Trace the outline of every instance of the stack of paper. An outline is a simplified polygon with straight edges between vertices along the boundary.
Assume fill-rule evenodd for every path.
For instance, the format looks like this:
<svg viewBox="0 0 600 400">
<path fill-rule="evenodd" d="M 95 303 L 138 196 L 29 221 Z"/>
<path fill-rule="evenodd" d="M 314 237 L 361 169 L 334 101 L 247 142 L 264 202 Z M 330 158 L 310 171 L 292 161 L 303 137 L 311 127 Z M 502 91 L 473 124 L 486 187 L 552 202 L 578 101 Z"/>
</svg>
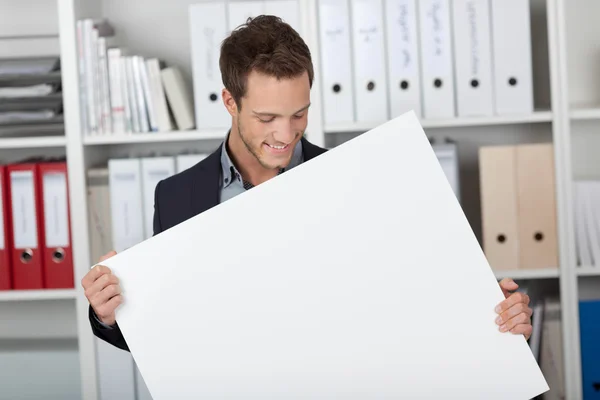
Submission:
<svg viewBox="0 0 600 400">
<path fill-rule="evenodd" d="M 31 58 L 0 60 L 0 75 L 31 75 L 46 74 L 56 70 L 60 67 L 60 63 L 59 58 L 55 57 L 50 58 Z"/>
<path fill-rule="evenodd" d="M 0 123 L 11 123 L 31 121 L 50 120 L 56 115 L 54 111 L 50 110 L 38 110 L 36 111 L 0 111 Z"/>
<path fill-rule="evenodd" d="M 414 113 L 409 112 L 263 184 L 120 253 L 104 263 L 120 278 L 125 302 L 117 311 L 117 320 L 144 379 L 154 399 L 371 399 L 394 398 L 421 399 L 529 399 L 549 389 L 523 336 L 499 332 L 494 307 L 503 300 L 502 292 L 452 189 Z"/>
<path fill-rule="evenodd" d="M 586 180 L 574 181 L 574 207 L 577 255 L 579 266 L 588 267 L 600 267 L 600 181 Z"/>
<path fill-rule="evenodd" d="M 43 96 L 51 94 L 54 90 L 53 85 L 45 83 L 47 84 L 42 84 L 32 85 L 20 87 L 0 87 L 0 98 L 11 98 L 28 97 Z"/>
</svg>

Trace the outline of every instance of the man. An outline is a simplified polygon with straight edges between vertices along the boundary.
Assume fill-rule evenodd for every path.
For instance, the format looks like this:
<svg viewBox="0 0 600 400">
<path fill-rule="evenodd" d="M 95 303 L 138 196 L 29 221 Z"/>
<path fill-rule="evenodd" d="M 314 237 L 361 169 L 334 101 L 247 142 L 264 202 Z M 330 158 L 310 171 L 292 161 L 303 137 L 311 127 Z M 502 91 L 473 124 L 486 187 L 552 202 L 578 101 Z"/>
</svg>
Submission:
<svg viewBox="0 0 600 400">
<path fill-rule="evenodd" d="M 203 161 L 183 172 L 160 182 L 155 190 L 154 234 L 158 234 L 239 194 L 325 152 L 302 137 L 307 125 L 311 89 L 314 75 L 309 49 L 299 35 L 289 26 L 276 17 L 261 15 L 234 32 L 221 44 L 220 67 L 224 86 L 222 100 L 232 119 L 231 129 L 221 146 Z M 81 281 L 90 304 L 89 317 L 93 331 L 96 336 L 124 350 L 129 350 L 115 319 L 115 309 L 123 302 L 118 279 L 106 266 L 95 266 Z M 501 331 L 524 335 L 528 339 L 531 333 L 529 297 L 520 293 L 509 294 L 519 287 L 509 279 L 499 282 L 506 298 L 497 308 L 498 316 L 497 322 Z M 103 257 L 100 262 L 116 253 L 112 252 Z"/>
</svg>

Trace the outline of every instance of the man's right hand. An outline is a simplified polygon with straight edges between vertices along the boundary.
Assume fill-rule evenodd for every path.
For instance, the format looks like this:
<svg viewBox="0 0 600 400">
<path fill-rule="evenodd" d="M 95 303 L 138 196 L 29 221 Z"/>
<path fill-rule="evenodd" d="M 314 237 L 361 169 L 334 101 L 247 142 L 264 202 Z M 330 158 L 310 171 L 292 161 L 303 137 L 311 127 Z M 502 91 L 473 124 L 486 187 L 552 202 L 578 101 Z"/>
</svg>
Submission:
<svg viewBox="0 0 600 400">
<path fill-rule="evenodd" d="M 118 279 L 107 266 L 97 265 L 84 276 L 81 283 L 85 291 L 85 295 L 94 311 L 102 323 L 112 326 L 115 324 L 115 310 L 121 304 L 122 300 L 121 290 Z M 112 251 L 100 258 L 100 263 L 111 257 L 116 255 L 116 251 Z"/>
</svg>

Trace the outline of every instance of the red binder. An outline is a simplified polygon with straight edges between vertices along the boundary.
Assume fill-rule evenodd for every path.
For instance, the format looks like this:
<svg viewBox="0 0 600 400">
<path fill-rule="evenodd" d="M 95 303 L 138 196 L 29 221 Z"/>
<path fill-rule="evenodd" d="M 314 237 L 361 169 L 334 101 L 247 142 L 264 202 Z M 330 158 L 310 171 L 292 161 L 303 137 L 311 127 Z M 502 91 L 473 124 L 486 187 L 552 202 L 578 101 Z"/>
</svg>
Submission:
<svg viewBox="0 0 600 400">
<path fill-rule="evenodd" d="M 7 290 L 12 289 L 11 258 L 10 233 L 10 226 L 11 220 L 9 217 L 7 188 L 8 190 L 6 168 L 0 165 L 0 236 L 0 290 Z"/>
<path fill-rule="evenodd" d="M 42 194 L 44 223 L 44 248 L 43 252 L 44 278 L 46 288 L 74 288 L 74 275 L 70 225 L 70 209 L 69 204 L 67 170 L 66 162 L 47 162 L 39 164 L 39 176 Z"/>
<path fill-rule="evenodd" d="M 12 164 L 7 166 L 8 202 L 12 222 L 10 231 L 12 239 L 11 248 L 13 288 L 18 290 L 27 289 L 44 289 L 43 270 L 43 223 L 39 182 L 39 171 L 36 163 Z"/>
</svg>

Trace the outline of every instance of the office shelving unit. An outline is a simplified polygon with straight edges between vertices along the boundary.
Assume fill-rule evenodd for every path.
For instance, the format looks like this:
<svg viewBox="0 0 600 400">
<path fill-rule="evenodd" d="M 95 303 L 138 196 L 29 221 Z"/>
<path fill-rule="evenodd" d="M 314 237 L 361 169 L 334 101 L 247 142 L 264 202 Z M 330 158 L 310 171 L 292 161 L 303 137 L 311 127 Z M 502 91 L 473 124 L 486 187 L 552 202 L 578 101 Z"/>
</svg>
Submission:
<svg viewBox="0 0 600 400">
<path fill-rule="evenodd" d="M 597 74 L 598 50 L 600 43 L 600 29 L 592 16 L 600 13 L 600 3 L 592 0 L 577 0 L 573 1 L 557 0 L 557 13 L 562 17 L 558 21 L 561 72 L 562 108 L 564 116 L 561 124 L 566 139 L 562 151 L 565 158 L 564 171 L 567 184 L 565 188 L 570 195 L 572 189 L 569 183 L 581 179 L 600 179 L 600 137 L 598 133 L 600 128 L 600 79 Z M 568 351 L 578 352 L 568 356 L 572 359 L 572 368 L 570 372 L 573 383 L 581 385 L 580 352 L 580 334 L 577 302 L 581 300 L 600 299 L 600 265 L 592 266 L 577 266 L 575 258 L 571 256 L 569 266 L 564 273 L 564 290 L 573 304 L 569 310 L 572 314 L 570 320 L 572 324 L 562 330 L 571 329 L 571 340 L 566 344 Z M 573 226 L 572 206 L 566 210 L 566 217 L 569 221 L 569 229 Z M 570 230 L 565 238 L 571 250 L 574 240 Z"/>
<path fill-rule="evenodd" d="M 209 130 L 205 131 L 191 131 L 169 132 L 160 132 L 144 133 L 98 136 L 93 136 L 85 137 L 83 142 L 85 146 L 120 144 L 153 143 L 162 143 L 185 142 L 208 140 L 223 140 L 226 133 L 221 130 Z"/>
<path fill-rule="evenodd" d="M 551 279 L 559 277 L 559 268 L 545 268 L 543 269 L 523 269 L 511 270 L 495 271 L 496 278 L 500 280 L 506 278 L 510 278 L 516 281 L 526 280 L 545 279 Z"/>
<path fill-rule="evenodd" d="M 600 39 L 600 27 L 593 19 L 600 11 L 597 0 L 570 0 L 567 7 L 567 0 L 529 0 L 531 4 L 534 78 L 536 111 L 532 115 L 421 121 L 426 132 L 434 138 L 451 137 L 459 143 L 464 196 L 464 208 L 477 233 L 480 225 L 477 174 L 472 173 L 477 167 L 476 151 L 480 145 L 552 141 L 555 146 L 557 205 L 560 263 L 556 268 L 537 270 L 495 271 L 497 279 L 508 277 L 534 284 L 551 284 L 553 295 L 560 295 L 562 310 L 564 365 L 567 399 L 582 399 L 578 320 L 579 290 L 600 296 L 600 286 L 594 277 L 600 275 L 594 267 L 576 267 L 573 221 L 572 180 L 580 176 L 600 176 L 600 161 L 582 156 L 599 154 L 600 136 L 595 132 L 600 126 L 600 83 L 594 63 Z M 94 262 L 90 256 L 86 182 L 86 170 L 112 157 L 147 152 L 175 154 L 190 150 L 207 153 L 215 148 L 227 132 L 217 130 L 153 133 L 86 137 L 81 132 L 77 54 L 76 21 L 85 18 L 107 18 L 116 29 L 116 43 L 141 54 L 158 57 L 180 67 L 189 80 L 191 67 L 189 45 L 188 6 L 201 0 L 188 0 L 176 4 L 155 0 L 56 0 L 61 65 L 60 79 L 62 79 L 65 135 L 59 134 L 9 138 L 0 137 L 0 156 L 9 161 L 40 150 L 66 155 L 68 159 L 73 251 L 75 266 L 75 289 L 60 291 L 20 291 L 0 293 L 0 313 L 10 313 L 8 304 L 25 308 L 31 320 L 43 320 L 44 310 L 61 310 L 57 324 L 68 324 L 62 329 L 56 324 L 46 328 L 48 337 L 66 337 L 77 341 L 82 399 L 100 400 L 98 374 L 97 344 L 88 323 L 88 304 L 79 282 Z M 317 8 L 318 0 L 298 0 L 302 34 L 312 51 L 316 77 L 312 92 L 308 136 L 315 144 L 332 147 L 372 128 L 378 124 L 355 124 L 325 125 L 322 116 Z M 35 337 L 43 336 L 45 327 L 40 325 Z M 47 29 L 38 32 L 46 41 Z"/>
<path fill-rule="evenodd" d="M 47 300 L 54 300 L 75 299 L 77 293 L 75 289 L 63 289 L 59 290 L 17 290 L 0 292 L 0 301 L 24 301 Z"/>
<path fill-rule="evenodd" d="M 33 149 L 56 148 L 64 148 L 66 144 L 66 138 L 63 136 L 36 136 L 38 137 L 10 138 L 4 138 L 0 139 L 0 149 Z"/>
<path fill-rule="evenodd" d="M 484 117 L 459 117 L 451 119 L 424 119 L 420 122 L 424 129 L 433 128 L 457 128 L 473 126 L 478 127 L 521 124 L 546 123 L 551 122 L 553 117 L 552 112 L 548 110 L 544 111 L 539 110 L 529 115 L 517 115 Z M 379 125 L 375 124 L 353 123 L 355 124 L 341 124 L 325 125 L 324 130 L 325 134 L 332 133 L 350 133 L 360 131 L 367 131 Z"/>
<path fill-rule="evenodd" d="M 0 291 L 0 318 L 3 322 L 0 332 L 0 377 L 2 389 L 0 397 L 17 397 L 22 394 L 40 398 L 50 386 L 59 395 L 64 395 L 68 398 L 71 393 L 80 392 L 79 376 L 68 372 L 79 370 L 78 353 L 77 316 L 75 309 L 77 292 L 74 288 L 63 290 L 22 290 Z M 60 58 L 58 19 L 58 2 L 33 1 L 18 3 L 0 0 L 0 59 L 45 58 Z M 67 144 L 64 117 L 59 114 L 51 120 L 19 122 L 5 122 L 0 124 L 0 163 L 8 163 L 33 156 L 65 156 Z M 33 104 L 60 110 L 61 91 L 47 96 L 1 99 L 0 106 L 4 110 L 16 110 L 29 107 Z M 61 70 L 48 73 L 0 75 L 0 86 L 21 84 L 25 85 L 45 83 L 58 84 L 62 82 L 63 74 Z"/>
</svg>

